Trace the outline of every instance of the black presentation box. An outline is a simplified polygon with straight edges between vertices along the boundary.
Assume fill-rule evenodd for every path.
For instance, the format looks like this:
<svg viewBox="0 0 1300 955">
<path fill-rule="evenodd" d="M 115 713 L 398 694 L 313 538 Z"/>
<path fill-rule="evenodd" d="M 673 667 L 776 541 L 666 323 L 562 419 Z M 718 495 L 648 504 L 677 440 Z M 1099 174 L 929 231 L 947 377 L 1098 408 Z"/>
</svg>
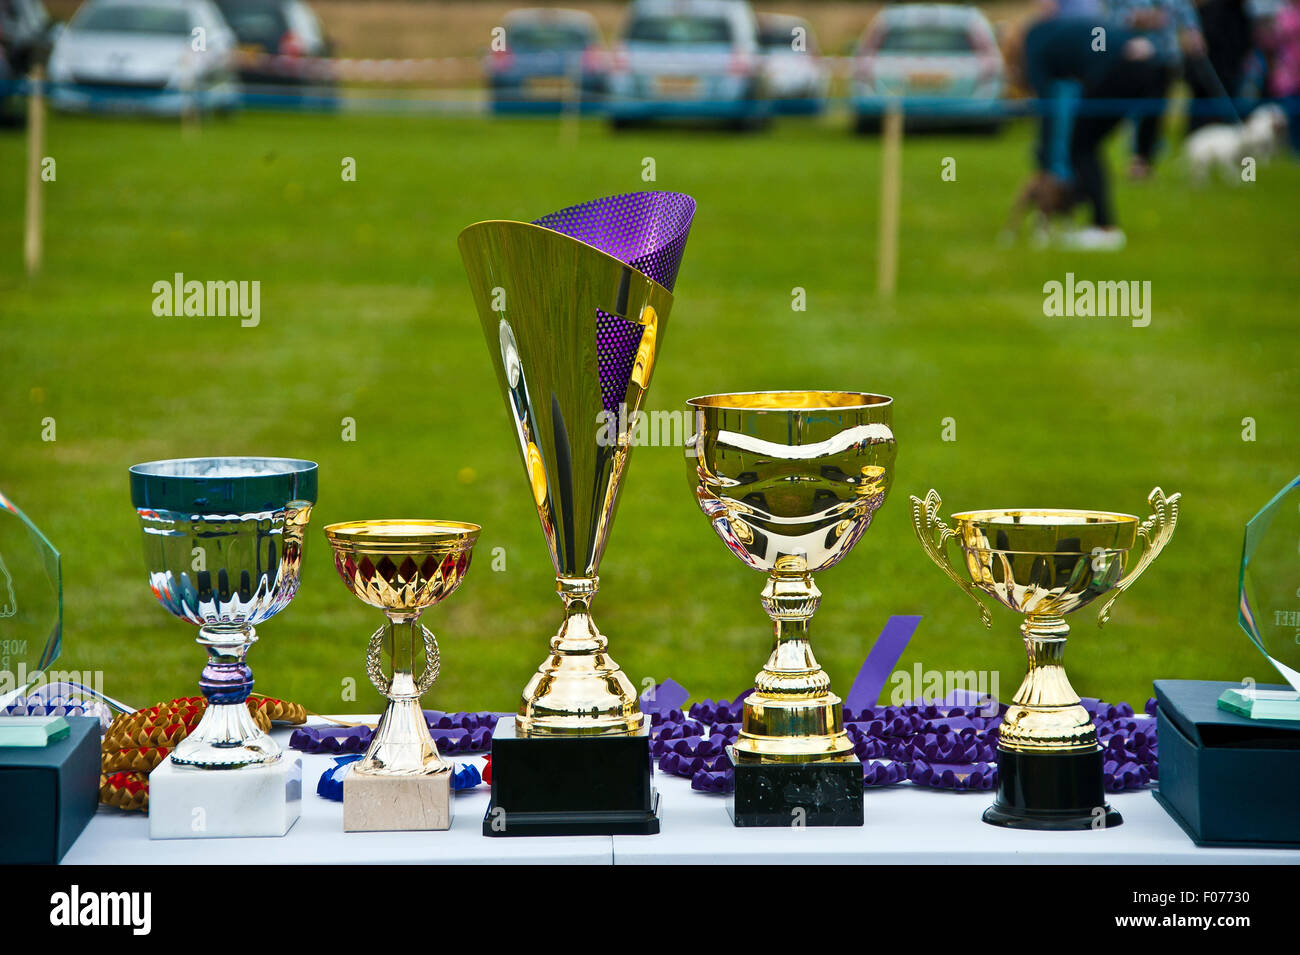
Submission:
<svg viewBox="0 0 1300 955">
<path fill-rule="evenodd" d="M 1159 781 L 1155 797 L 1198 846 L 1300 848 L 1300 816 L 1295 795 L 1300 789 L 1300 725 L 1286 721 L 1254 720 L 1217 708 L 1217 699 L 1223 691 L 1241 683 L 1177 680 L 1158 680 L 1154 685 L 1158 705 Z M 1263 686 L 1259 689 L 1290 689 Z"/>
<path fill-rule="evenodd" d="M 69 736 L 44 747 L 0 747 L 0 864 L 57 864 L 83 830 L 97 809 L 101 759 L 101 724 L 97 718 L 68 716 Z"/>
</svg>

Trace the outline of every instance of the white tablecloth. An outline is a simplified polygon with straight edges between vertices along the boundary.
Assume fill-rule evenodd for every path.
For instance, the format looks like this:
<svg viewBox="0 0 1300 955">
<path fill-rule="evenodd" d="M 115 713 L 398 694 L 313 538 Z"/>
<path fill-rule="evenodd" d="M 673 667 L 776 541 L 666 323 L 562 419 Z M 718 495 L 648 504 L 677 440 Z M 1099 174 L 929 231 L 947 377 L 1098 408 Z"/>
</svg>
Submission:
<svg viewBox="0 0 1300 955">
<path fill-rule="evenodd" d="M 909 784 L 865 792 L 866 825 L 860 828 L 736 829 L 729 820 L 725 797 L 692 792 L 688 780 L 657 773 L 656 784 L 661 794 L 662 830 L 657 836 L 483 837 L 480 826 L 488 804 L 487 786 L 456 795 L 453 828 L 439 832 L 344 833 L 341 804 L 315 795 L 318 778 L 333 761 L 328 755 L 304 755 L 302 816 L 284 838 L 150 840 L 146 815 L 102 807 L 64 858 L 64 864 L 409 863 L 462 863 L 599 864 L 780 862 L 801 863 L 1018 863 L 1179 864 L 1300 863 L 1300 850 L 1198 849 L 1147 792 L 1117 794 L 1111 804 L 1124 815 L 1124 825 L 1111 830 L 1063 833 L 1013 831 L 989 826 L 979 819 L 992 794 L 924 790 Z M 273 735 L 286 748 L 290 730 L 277 729 Z"/>
</svg>

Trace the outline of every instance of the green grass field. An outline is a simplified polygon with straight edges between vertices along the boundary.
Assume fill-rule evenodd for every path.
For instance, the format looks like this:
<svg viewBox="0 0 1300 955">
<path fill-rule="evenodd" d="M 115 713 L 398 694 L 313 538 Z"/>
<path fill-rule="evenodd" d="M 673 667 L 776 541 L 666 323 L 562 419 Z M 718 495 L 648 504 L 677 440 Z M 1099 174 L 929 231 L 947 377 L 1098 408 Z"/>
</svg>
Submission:
<svg viewBox="0 0 1300 955">
<path fill-rule="evenodd" d="M 1300 166 L 1283 160 L 1261 169 L 1257 184 L 1192 191 L 1172 161 L 1152 183 L 1116 186 L 1129 249 L 1119 255 L 1070 255 L 995 242 L 1013 190 L 1027 172 L 1030 129 L 1016 126 L 999 139 L 910 137 L 905 147 L 899 294 L 888 304 L 874 295 L 880 146 L 830 126 L 791 123 L 759 136 L 665 130 L 615 136 L 587 122 L 575 148 L 547 121 L 250 115 L 209 123 L 188 139 L 172 124 L 52 116 L 47 151 L 57 162 L 57 181 L 46 184 L 45 270 L 30 282 L 21 273 L 24 137 L 11 129 L 0 136 L 0 314 L 5 328 L 0 358 L 0 485 L 62 549 L 66 579 L 65 668 L 104 670 L 105 691 L 138 705 L 193 692 L 203 657 L 190 626 L 169 617 L 150 597 L 126 481 L 129 464 L 161 457 L 248 453 L 300 456 L 320 462 L 321 483 L 300 595 L 262 631 L 251 658 L 260 689 L 329 713 L 377 706 L 364 675 L 364 641 L 380 620 L 337 581 L 320 527 L 343 518 L 422 516 L 473 520 L 484 527 L 476 563 L 460 593 L 425 617 L 443 644 L 444 671 L 426 706 L 511 709 L 560 618 L 551 569 L 454 243 L 460 228 L 481 218 L 530 218 L 591 197 L 643 188 L 643 158 L 654 157 L 657 188 L 687 191 L 700 202 L 648 408 L 673 410 L 694 393 L 795 387 L 872 390 L 894 395 L 900 452 L 894 493 L 853 555 L 818 580 L 825 597 L 815 623 L 817 653 L 842 694 L 890 613 L 925 615 L 902 664 L 942 670 L 998 669 L 1005 700 L 1025 670 L 1015 615 L 999 609 L 988 633 L 969 602 L 925 557 L 910 531 L 907 495 L 938 487 L 949 511 L 986 506 L 1076 506 L 1142 513 L 1151 486 L 1184 492 L 1183 518 L 1172 544 L 1119 604 L 1105 632 L 1087 610 L 1078 616 L 1067 662 L 1080 693 L 1142 704 L 1155 677 L 1275 679 L 1234 621 L 1243 523 L 1299 470 L 1296 307 L 1300 284 Z M 757 599 L 764 580 L 727 554 L 691 501 L 680 449 L 646 446 L 634 455 L 603 570 L 597 618 L 632 680 L 676 678 L 698 699 L 741 691 L 767 655 L 770 628 Z M 1070 271 L 1081 279 L 1151 281 L 1152 323 L 1043 316 L 1043 284 Z M 152 284 L 179 271 L 189 278 L 261 281 L 261 321 L 154 317 Z M 340 698 L 345 677 L 365 685 L 357 703 Z M 357 182 L 341 181 L 342 157 L 357 159 Z M 807 312 L 791 311 L 792 288 L 806 288 Z M 957 181 L 940 180 L 943 157 L 956 158 Z M 342 441 L 342 418 L 356 419 L 356 442 Z M 41 440 L 43 418 L 56 419 L 57 441 Z M 956 418 L 956 441 L 940 439 L 944 418 Z M 1245 417 L 1256 421 L 1257 441 L 1242 440 Z M 492 570 L 492 549 L 504 548 L 505 570 Z"/>
</svg>

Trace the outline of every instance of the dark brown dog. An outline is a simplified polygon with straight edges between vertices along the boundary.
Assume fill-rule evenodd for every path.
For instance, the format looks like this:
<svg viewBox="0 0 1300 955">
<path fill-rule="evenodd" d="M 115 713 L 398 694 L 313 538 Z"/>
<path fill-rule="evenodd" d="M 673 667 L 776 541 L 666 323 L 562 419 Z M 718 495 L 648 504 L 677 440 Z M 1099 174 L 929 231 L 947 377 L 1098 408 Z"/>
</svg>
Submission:
<svg viewBox="0 0 1300 955">
<path fill-rule="evenodd" d="M 1055 219 L 1062 219 L 1068 216 L 1078 202 L 1078 197 L 1068 183 L 1049 173 L 1042 171 L 1035 171 L 1019 193 L 1013 205 L 1003 232 L 1004 238 L 1013 239 L 1018 235 L 1027 216 L 1033 212 L 1038 230 L 1045 231 Z"/>
</svg>

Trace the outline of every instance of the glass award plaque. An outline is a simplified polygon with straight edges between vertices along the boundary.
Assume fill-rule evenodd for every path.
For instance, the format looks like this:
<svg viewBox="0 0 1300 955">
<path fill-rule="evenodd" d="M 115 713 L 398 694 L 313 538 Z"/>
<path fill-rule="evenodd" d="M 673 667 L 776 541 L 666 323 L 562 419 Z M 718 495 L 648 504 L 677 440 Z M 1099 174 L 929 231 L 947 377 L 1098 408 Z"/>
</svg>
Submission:
<svg viewBox="0 0 1300 955">
<path fill-rule="evenodd" d="M 0 491 L 0 706 L 19 694 L 58 657 L 61 646 L 62 614 L 62 585 L 60 556 L 47 537 Z"/>
<path fill-rule="evenodd" d="M 1262 689 L 1247 680 L 1242 686 L 1228 689 L 1218 699 L 1219 708 L 1254 719 L 1300 720 L 1300 476 L 1289 482 L 1246 526 L 1239 582 L 1238 622 L 1255 645 L 1284 677 L 1292 690 Z"/>
</svg>

